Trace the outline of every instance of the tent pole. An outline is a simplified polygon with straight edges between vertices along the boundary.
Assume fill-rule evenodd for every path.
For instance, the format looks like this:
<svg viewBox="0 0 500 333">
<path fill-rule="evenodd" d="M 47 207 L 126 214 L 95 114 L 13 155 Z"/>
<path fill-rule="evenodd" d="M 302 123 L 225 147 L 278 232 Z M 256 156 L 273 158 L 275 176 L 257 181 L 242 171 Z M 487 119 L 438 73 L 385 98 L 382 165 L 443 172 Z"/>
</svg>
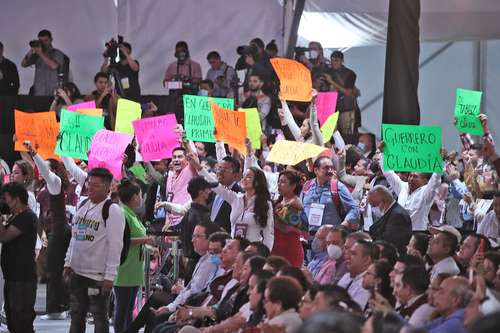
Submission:
<svg viewBox="0 0 500 333">
<path fill-rule="evenodd" d="M 296 0 L 295 9 L 293 14 L 293 18 L 290 30 L 291 30 L 288 42 L 287 50 L 286 54 L 288 58 L 293 58 L 294 54 L 294 49 L 296 45 L 297 41 L 298 30 L 301 18 L 305 5 L 305 0 Z"/>
</svg>

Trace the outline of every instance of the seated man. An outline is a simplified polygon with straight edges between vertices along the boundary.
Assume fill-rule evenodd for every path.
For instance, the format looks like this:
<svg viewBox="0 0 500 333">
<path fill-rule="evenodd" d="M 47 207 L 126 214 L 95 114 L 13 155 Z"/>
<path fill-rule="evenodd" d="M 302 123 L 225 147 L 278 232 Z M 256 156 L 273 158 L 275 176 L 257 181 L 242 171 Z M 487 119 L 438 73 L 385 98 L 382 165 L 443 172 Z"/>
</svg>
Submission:
<svg viewBox="0 0 500 333">
<path fill-rule="evenodd" d="M 435 298 L 436 311 L 439 313 L 440 317 L 426 324 L 419 326 L 431 333 L 446 332 L 461 333 L 465 333 L 464 320 L 465 308 L 472 298 L 473 293 L 466 278 L 460 277 L 448 277 L 440 285 L 439 289 Z"/>
<path fill-rule="evenodd" d="M 432 262 L 434 263 L 430 272 L 430 276 L 431 282 L 439 273 L 447 273 L 455 275 L 459 274 L 460 270 L 453 257 L 454 256 L 461 238 L 460 232 L 454 228 L 448 225 L 437 228 L 431 228 L 430 231 L 434 236 L 429 242 L 429 246 L 426 254 L 431 258 Z"/>
</svg>

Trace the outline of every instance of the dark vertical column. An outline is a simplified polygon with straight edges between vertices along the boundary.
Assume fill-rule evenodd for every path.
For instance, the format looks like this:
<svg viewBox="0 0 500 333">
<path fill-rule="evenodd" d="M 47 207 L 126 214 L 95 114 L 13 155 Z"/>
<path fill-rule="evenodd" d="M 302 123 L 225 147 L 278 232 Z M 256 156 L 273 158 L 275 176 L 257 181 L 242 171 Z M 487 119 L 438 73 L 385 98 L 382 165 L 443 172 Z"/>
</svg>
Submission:
<svg viewBox="0 0 500 333">
<path fill-rule="evenodd" d="M 390 0 L 388 20 L 386 55 L 384 90 L 383 109 L 383 123 L 419 125 L 420 121 L 420 112 L 418 98 L 419 66 L 419 54 L 420 50 L 419 39 L 420 0 Z"/>
</svg>

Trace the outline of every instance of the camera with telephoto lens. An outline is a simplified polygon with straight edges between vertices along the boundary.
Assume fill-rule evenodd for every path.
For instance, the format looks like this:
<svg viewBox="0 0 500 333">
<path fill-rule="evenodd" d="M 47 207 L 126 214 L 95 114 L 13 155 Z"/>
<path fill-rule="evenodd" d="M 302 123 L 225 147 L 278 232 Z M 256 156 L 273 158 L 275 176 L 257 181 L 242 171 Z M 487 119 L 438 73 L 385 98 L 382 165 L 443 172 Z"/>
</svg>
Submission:
<svg viewBox="0 0 500 333">
<path fill-rule="evenodd" d="M 304 56 L 306 52 L 310 52 L 311 50 L 310 48 L 302 47 L 295 47 L 294 49 L 295 55 L 295 59 L 297 60 Z"/>
<path fill-rule="evenodd" d="M 41 42 L 39 40 L 35 39 L 36 40 L 32 40 L 29 42 L 29 46 L 32 48 L 39 47 L 41 46 Z"/>
<path fill-rule="evenodd" d="M 111 59 L 111 61 L 115 61 L 116 57 L 119 56 L 121 61 L 124 57 L 123 53 L 119 50 L 119 46 L 124 43 L 123 42 L 123 36 L 118 35 L 118 41 L 113 38 L 105 44 L 106 49 L 105 50 L 103 54 L 104 57 L 107 57 Z"/>
</svg>

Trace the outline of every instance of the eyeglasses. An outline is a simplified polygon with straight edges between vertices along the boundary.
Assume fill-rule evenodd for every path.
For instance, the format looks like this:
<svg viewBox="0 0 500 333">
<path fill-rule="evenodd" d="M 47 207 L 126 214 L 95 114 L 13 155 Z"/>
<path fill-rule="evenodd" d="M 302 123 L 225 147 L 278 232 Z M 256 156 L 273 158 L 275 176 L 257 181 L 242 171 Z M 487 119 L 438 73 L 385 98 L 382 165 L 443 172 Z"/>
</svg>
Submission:
<svg viewBox="0 0 500 333">
<path fill-rule="evenodd" d="M 192 237 L 192 239 L 195 239 L 206 238 L 206 235 L 200 234 L 193 234 Z"/>
<path fill-rule="evenodd" d="M 98 183 L 87 181 L 86 180 L 85 185 L 88 187 L 93 187 L 93 188 L 97 187 L 101 187 L 107 185 L 103 183 Z"/>
<path fill-rule="evenodd" d="M 231 170 L 229 169 L 219 168 L 215 168 L 215 172 L 218 173 L 231 173 Z"/>
</svg>

